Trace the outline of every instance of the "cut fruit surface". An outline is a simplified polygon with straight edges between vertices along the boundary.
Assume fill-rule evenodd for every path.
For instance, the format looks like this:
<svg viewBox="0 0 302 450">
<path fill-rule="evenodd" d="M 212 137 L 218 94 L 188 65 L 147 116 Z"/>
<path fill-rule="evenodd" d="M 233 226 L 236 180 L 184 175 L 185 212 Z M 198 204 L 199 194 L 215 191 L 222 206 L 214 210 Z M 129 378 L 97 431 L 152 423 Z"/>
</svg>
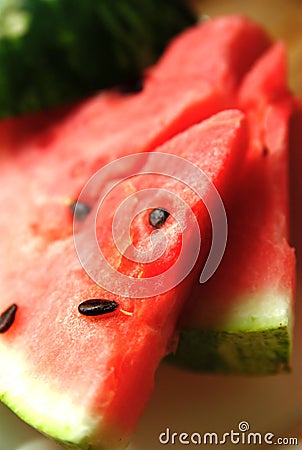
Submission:
<svg viewBox="0 0 302 450">
<path fill-rule="evenodd" d="M 10 189 L 3 189 L 15 179 L 18 186 L 28 186 L 26 202 L 15 202 L 13 206 L 19 235 L 9 253 L 7 244 L 1 246 L 1 306 L 4 311 L 14 299 L 18 307 L 15 320 L 7 332 L 0 336 L 1 369 L 0 374 L 1 398 L 23 418 L 34 426 L 68 446 L 86 449 L 108 448 L 123 448 L 139 417 L 152 389 L 155 369 L 167 350 L 181 306 L 187 295 L 192 276 L 167 293 L 149 299 L 135 299 L 113 295 L 99 287 L 87 276 L 76 256 L 72 235 L 63 234 L 51 240 L 37 228 L 28 245 L 28 236 L 32 231 L 33 206 L 38 191 L 31 186 L 31 171 L 39 168 L 39 158 L 26 172 L 22 159 L 22 152 L 11 161 L 15 170 L 3 171 L 1 204 L 10 204 L 10 198 L 15 198 Z M 246 145 L 243 115 L 237 111 L 227 111 L 219 114 L 177 136 L 156 150 L 162 152 L 183 157 L 201 167 L 220 191 L 225 188 L 243 156 Z M 124 201 L 125 195 L 150 185 L 150 179 L 144 182 L 139 178 L 123 182 L 113 199 L 101 209 L 107 221 L 97 225 L 98 237 L 103 249 L 111 248 L 110 236 L 111 224 L 115 210 L 113 202 Z M 79 303 L 90 298 L 105 298 L 117 301 L 125 313 L 121 310 L 105 318 L 101 317 L 92 318 L 79 315 L 77 308 Z M 127 259 L 117 251 L 112 253 L 110 263 L 117 271 L 121 268 L 126 275 L 137 277 Z M 181 242 L 173 224 L 165 223 L 169 246 L 167 253 L 174 254 Z M 184 198 L 202 223 L 203 234 L 207 233 L 207 226 L 199 215 L 202 206 L 199 198 L 185 194 Z M 53 182 L 53 173 L 47 172 L 38 194 L 47 200 L 47 194 L 52 196 L 52 190 L 47 190 Z M 163 183 L 160 176 L 160 189 L 167 188 L 182 198 L 182 189 L 177 181 Z M 13 226 L 12 219 L 2 220 L 2 232 L 10 233 Z M 151 231 L 149 226 L 140 236 L 142 249 Z M 63 177 L 66 167 L 60 165 L 55 177 Z M 186 219 L 186 232 L 190 238 L 190 221 Z M 192 249 L 189 245 L 185 250 L 188 259 Z M 52 156 L 61 160 L 60 152 L 54 152 Z M 15 149 L 7 147 L 5 151 L 14 153 Z M 30 149 L 23 148 L 25 154 L 30 155 Z M 101 269 L 106 278 L 106 266 Z M 152 267 L 146 275 L 152 276 Z M 142 214 L 141 222 L 148 217 Z M 22 227 L 18 226 L 22 215 Z M 151 181 L 156 184 L 156 175 Z"/>
<path fill-rule="evenodd" d="M 249 128 L 249 149 L 242 177 L 238 179 L 239 190 L 231 204 L 227 207 L 229 224 L 229 238 L 223 261 L 214 276 L 204 285 L 195 285 L 182 325 L 183 329 L 176 357 L 184 365 L 197 370 L 219 372 L 261 374 L 275 373 L 288 369 L 290 359 L 295 282 L 295 255 L 288 243 L 289 232 L 288 189 L 289 124 L 291 115 L 298 107 L 297 101 L 287 92 L 285 72 L 285 53 L 282 45 L 277 44 L 266 53 L 246 76 L 239 90 L 238 103 L 247 113 Z"/>
<path fill-rule="evenodd" d="M 189 188 L 158 174 L 152 177 L 135 176 L 120 183 L 104 202 L 101 213 L 96 215 L 96 239 L 114 269 L 132 280 L 151 278 L 172 265 L 179 255 L 183 237 L 188 236 L 184 254 L 188 260 L 196 246 L 192 232 L 193 219 L 180 208 L 180 214 L 185 224 L 182 237 L 170 213 L 159 230 L 150 223 L 150 210 L 136 214 L 129 228 L 132 241 L 137 250 L 148 253 L 153 238 L 165 232 L 168 246 L 157 262 L 142 263 L 129 261 L 129 235 L 122 234 L 118 241 L 124 251 L 119 252 L 111 235 L 115 209 L 124 199 L 157 183 L 162 192 L 154 198 L 153 210 L 167 208 L 171 204 L 164 196 L 165 188 L 187 202 L 198 222 L 202 244 L 197 267 L 182 283 L 151 298 L 135 298 L 131 289 L 126 296 L 111 293 L 96 284 L 86 273 L 77 257 L 73 236 L 73 216 L 78 214 L 75 203 L 84 185 L 96 171 L 118 158 L 137 153 L 144 154 L 144 166 L 147 170 L 153 155 L 163 152 L 167 155 L 181 157 L 201 168 L 217 188 L 228 206 L 232 204 L 228 193 L 236 191 L 242 160 L 248 147 L 244 113 L 232 108 L 235 103 L 244 107 L 244 95 L 238 101 L 237 90 L 249 69 L 270 45 L 269 39 L 261 29 L 243 18 L 233 16 L 211 21 L 193 28 L 171 44 L 162 60 L 145 74 L 143 91 L 133 94 L 107 91 L 75 106 L 59 111 L 0 122 L 1 151 L 0 206 L 5 213 L 0 218 L 0 233 L 7 238 L 0 241 L 0 314 L 16 302 L 18 308 L 8 330 L 0 335 L 0 393 L 2 400 L 27 422 L 70 448 L 91 450 L 124 448 L 151 393 L 156 369 L 162 357 L 171 351 L 177 321 L 202 263 L 208 254 L 211 228 L 203 203 Z M 283 131 L 276 141 L 270 131 L 280 115 L 270 112 L 271 103 L 267 102 L 260 109 L 248 112 L 251 135 L 260 142 L 255 117 L 260 120 L 260 137 L 268 122 L 268 147 L 273 151 L 283 140 Z M 78 305 L 88 299 L 113 300 L 119 304 L 115 311 L 105 316 L 89 317 L 78 312 Z M 87 220 L 77 233 L 91 262 L 97 261 L 97 256 L 89 243 L 91 236 L 84 227 L 93 219 L 98 205 L 92 202 L 78 206 Z M 135 163 L 110 170 L 100 189 L 90 199 L 95 200 L 108 183 L 128 176 L 136 168 Z M 104 267 L 95 264 L 103 279 L 110 278 Z M 250 168 L 252 176 L 257 182 L 262 173 Z M 120 220 L 122 230 L 128 224 L 126 216 Z M 119 284 L 123 292 L 129 288 L 130 282 Z M 287 107 L 280 109 L 281 125 Z M 170 167 L 177 173 L 178 166 L 171 162 Z M 185 51 L 186 57 L 183 64 L 179 65 Z"/>
</svg>

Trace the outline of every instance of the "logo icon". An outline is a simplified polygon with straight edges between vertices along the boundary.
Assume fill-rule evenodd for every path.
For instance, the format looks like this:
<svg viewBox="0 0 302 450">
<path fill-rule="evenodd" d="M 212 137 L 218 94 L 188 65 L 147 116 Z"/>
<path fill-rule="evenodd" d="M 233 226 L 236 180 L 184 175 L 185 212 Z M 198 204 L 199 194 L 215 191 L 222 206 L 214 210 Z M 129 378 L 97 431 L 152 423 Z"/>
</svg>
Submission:
<svg viewBox="0 0 302 450">
<path fill-rule="evenodd" d="M 152 152 L 129 155 L 109 163 L 94 174 L 85 185 L 78 199 L 78 204 L 87 204 L 92 211 L 84 221 L 74 220 L 74 238 L 76 250 L 81 264 L 91 279 L 106 290 L 114 294 L 134 298 L 149 298 L 164 293 L 181 283 L 192 270 L 198 259 L 203 239 L 197 219 L 188 201 L 190 195 L 203 202 L 210 218 L 212 230 L 212 241 L 210 250 L 199 279 L 200 283 L 206 282 L 213 274 L 218 267 L 224 253 L 227 239 L 227 217 L 222 200 L 217 190 L 205 173 L 191 162 L 181 157 L 167 153 Z M 110 221 L 110 240 L 121 258 L 137 263 L 141 269 L 146 264 L 156 264 L 166 254 L 175 250 L 168 224 L 159 228 L 150 228 L 149 244 L 143 249 L 133 244 L 131 237 L 140 231 L 133 226 L 139 215 L 158 208 L 166 209 L 175 229 L 181 234 L 181 247 L 175 260 L 164 272 L 151 276 L 144 276 L 144 270 L 140 271 L 139 276 L 122 273 L 102 251 L 108 244 L 108 232 L 105 239 L 99 239 L 97 230 L 104 221 Z M 112 205 L 113 211 L 108 207 L 109 199 L 113 198 Z M 118 194 L 114 195 L 116 189 Z"/>
</svg>

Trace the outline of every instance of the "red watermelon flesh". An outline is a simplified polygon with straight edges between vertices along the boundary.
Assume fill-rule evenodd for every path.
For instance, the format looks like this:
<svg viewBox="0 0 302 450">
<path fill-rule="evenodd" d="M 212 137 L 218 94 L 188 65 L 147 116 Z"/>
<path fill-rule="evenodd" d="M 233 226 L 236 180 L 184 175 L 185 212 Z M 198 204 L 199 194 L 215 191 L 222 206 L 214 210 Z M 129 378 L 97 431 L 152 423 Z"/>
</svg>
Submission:
<svg viewBox="0 0 302 450">
<path fill-rule="evenodd" d="M 18 119 L 11 119 L 0 122 L 0 141 L 18 149 L 25 140 L 27 146 L 32 149 L 33 161 L 37 152 L 45 154 L 45 165 L 51 164 L 50 149 L 56 148 L 62 154 L 62 160 L 73 159 L 74 164 L 65 175 L 79 178 L 79 188 L 86 181 L 87 173 L 93 173 L 97 169 L 117 157 L 138 151 L 151 150 L 179 132 L 220 110 L 230 107 L 234 104 L 233 90 L 228 85 L 235 85 L 256 59 L 271 43 L 262 29 L 243 17 L 231 16 L 223 18 L 218 18 L 192 28 L 189 32 L 183 33 L 173 41 L 157 65 L 146 73 L 143 92 L 126 95 L 117 91 L 107 91 L 74 106 L 43 114 L 37 114 Z M 217 68 L 212 72 L 212 68 L 206 65 L 216 54 Z M 26 154 L 24 164 L 28 168 L 30 157 Z M 248 61 L 239 67 L 238 61 Z M 83 142 L 85 142 L 85 155 L 83 155 Z M 224 86 L 223 92 L 216 86 Z M 19 129 L 17 134 L 13 128 Z M 1 148 L 2 157 L 4 152 Z"/>
<path fill-rule="evenodd" d="M 24 168 L 24 154 L 30 154 L 30 148 L 18 148 L 6 146 L 5 166 L 10 169 L 2 173 L 1 205 L 7 205 L 9 213 L 1 220 L 1 232 L 15 239 L 10 247 L 1 240 L 1 306 L 4 311 L 13 301 L 19 305 L 13 326 L 1 336 L 0 343 L 2 364 L 0 374 L 2 399 L 22 417 L 39 429 L 66 444 L 85 449 L 110 448 L 123 448 L 151 392 L 155 370 L 167 350 L 180 309 L 185 299 L 192 276 L 173 290 L 150 299 L 134 299 L 115 296 L 100 288 L 86 275 L 77 258 L 72 236 L 63 236 L 52 241 L 47 240 L 37 232 L 29 241 L 28 237 L 32 232 L 32 207 L 37 199 L 37 174 L 45 153 L 37 151 L 36 159 L 28 173 Z M 228 111 L 217 115 L 177 136 L 156 150 L 183 156 L 203 169 L 220 191 L 224 189 L 243 155 L 246 146 L 243 117 L 239 111 Z M 130 312 L 130 316 L 119 311 L 109 317 L 94 318 L 81 316 L 77 310 L 78 303 L 89 298 L 117 299 L 123 309 Z M 54 175 L 57 181 L 65 178 L 66 165 L 60 165 L 61 153 L 54 152 L 57 156 L 56 174 L 44 171 L 43 190 L 40 194 L 45 204 L 53 196 L 45 188 L 54 184 Z M 111 201 L 102 213 L 107 219 L 98 228 L 98 235 L 105 249 L 114 211 Z M 125 196 L 142 186 L 142 181 L 133 179 L 122 183 L 115 200 L 122 201 Z M 166 227 L 169 250 L 173 253 L 180 244 L 178 235 L 167 220 Z M 110 260 L 115 268 L 121 267 L 126 274 L 133 273 L 132 268 L 117 252 Z M 184 196 L 197 215 L 203 209 L 199 199 Z M 183 189 L 169 180 L 166 186 L 180 196 Z M 13 180 L 20 194 L 18 203 L 10 188 Z M 25 191 L 27 200 L 19 201 Z M 149 178 L 145 186 L 151 185 Z M 13 224 L 12 217 L 18 220 Z M 141 220 L 148 218 L 143 214 Z"/>
<path fill-rule="evenodd" d="M 176 356 L 180 362 L 195 369 L 207 371 L 253 373 L 275 373 L 288 368 L 291 346 L 292 322 L 295 282 L 295 258 L 293 249 L 288 244 L 289 233 L 288 176 L 288 150 L 290 117 L 298 107 L 298 103 L 287 90 L 285 70 L 285 50 L 283 44 L 275 44 L 257 63 L 244 79 L 238 93 L 238 104 L 247 114 L 249 129 L 249 148 L 242 177 L 238 179 L 239 190 L 232 202 L 227 205 L 229 224 L 228 245 L 222 262 L 214 276 L 204 285 L 196 285 L 183 319 L 180 343 Z"/>
<path fill-rule="evenodd" d="M 191 81 L 198 79 L 206 80 L 223 95 L 229 95 L 230 100 L 234 102 L 237 89 L 242 79 L 254 63 L 270 45 L 270 40 L 264 29 L 243 16 L 235 15 L 229 15 L 216 18 L 190 28 L 174 39 L 170 47 L 166 52 L 159 63 L 150 73 L 158 79 L 174 79 L 180 75 Z"/>
<path fill-rule="evenodd" d="M 1 147 L 1 184 L 8 187 L 1 194 L 1 202 L 8 218 L 18 217 L 18 233 L 11 222 L 0 221 L 0 232 L 8 238 L 1 242 L 2 265 L 6 283 L 2 286 L 5 292 L 20 298 L 24 297 L 23 287 L 27 285 L 23 313 L 18 311 L 14 326 L 21 326 L 26 317 L 34 322 L 28 323 L 24 329 L 32 337 L 28 347 L 31 351 L 39 344 L 36 340 L 40 331 L 54 337 L 54 342 L 48 338 L 47 343 L 57 342 L 58 335 L 51 325 L 54 316 L 65 325 L 71 317 L 71 323 L 75 326 L 74 316 L 66 314 L 65 304 L 61 306 L 59 317 L 56 309 L 45 308 L 46 299 L 65 299 L 71 309 L 73 302 L 100 294 L 98 288 L 86 277 L 71 251 L 71 221 L 67 203 L 76 198 L 84 183 L 95 170 L 118 157 L 131 153 L 151 150 L 182 130 L 219 110 L 234 105 L 233 91 L 235 87 L 256 58 L 269 46 L 269 40 L 263 31 L 243 18 L 231 17 L 222 20 L 223 26 L 216 26 L 221 19 L 216 19 L 206 24 L 207 32 L 203 31 L 205 25 L 194 28 L 195 42 L 199 42 L 201 53 L 197 55 L 195 45 L 187 47 L 186 54 L 192 53 L 192 58 L 179 66 L 179 56 L 183 48 L 180 40 L 169 48 L 167 61 L 147 73 L 144 90 L 140 94 L 130 95 L 120 94 L 115 91 L 103 93 L 77 106 L 49 114 L 5 121 L 0 124 Z M 137 372 L 135 364 L 120 362 L 121 372 L 128 374 L 120 379 L 113 374 L 108 376 L 108 395 L 115 391 L 110 385 L 119 383 L 119 393 L 108 409 L 107 421 L 104 425 L 104 442 L 117 439 L 116 428 L 127 432 L 132 428 L 149 393 L 155 368 L 166 347 L 163 343 L 172 330 L 183 295 L 188 289 L 181 288 L 171 304 L 173 313 L 163 318 L 161 308 L 143 308 L 143 315 L 148 318 L 151 334 L 145 354 L 143 338 L 137 339 L 143 346 L 131 353 L 141 359 L 141 371 Z M 77 342 L 68 331 L 69 350 L 52 346 L 46 357 L 41 346 L 38 354 L 41 358 L 38 363 L 43 373 L 46 359 L 52 367 L 54 359 L 62 364 L 72 356 Z M 214 66 L 203 69 L 203 62 L 211 59 L 213 54 L 219 55 L 219 63 L 215 71 L 215 86 L 210 73 Z M 132 394 L 138 376 L 149 381 L 141 389 L 140 396 L 127 397 L 126 393 Z M 90 397 L 86 399 L 88 405 L 93 396 L 98 397 L 99 375 L 91 383 Z M 36 411 L 49 409 L 37 389 Z M 63 434 L 49 427 L 48 432 L 64 440 L 69 432 L 66 427 Z M 22 407 L 6 397 L 7 401 L 22 415 Z M 82 421 L 81 411 L 76 409 L 72 420 Z M 73 439 L 80 440 L 86 434 L 82 427 Z M 29 305 L 33 300 L 40 314 L 38 319 L 35 310 L 31 311 Z M 129 353 L 128 346 L 119 342 L 121 353 Z M 66 410 L 62 409 L 62 417 L 73 409 L 67 400 Z M 119 314 L 118 322 L 122 328 L 126 318 Z M 205 38 L 207 34 L 213 37 L 210 47 Z M 130 270 L 124 259 L 120 269 Z M 86 371 L 79 359 L 76 368 Z M 130 403 L 132 407 L 131 414 L 124 414 Z M 16 379 L 20 374 L 22 364 L 16 369 Z M 125 299 L 123 309 L 132 306 Z M 10 342 L 11 329 L 4 337 Z M 39 425 L 34 418 L 26 417 L 34 424 Z M 164 330 L 160 335 L 153 332 L 160 328 Z M 25 403 L 29 398 L 20 390 Z M 157 302 L 168 303 L 165 296 Z M 5 297 L 3 307 L 12 299 Z M 219 162 L 213 175 L 220 171 Z M 71 300 L 67 295 L 71 292 L 75 294 Z M 138 336 L 144 336 L 144 331 L 138 331 Z M 84 336 L 80 328 L 77 336 Z M 211 24 L 216 30 L 211 35 Z M 53 390 L 54 403 L 58 400 Z M 13 196 L 9 186 L 14 185 Z M 80 384 L 74 380 L 77 391 Z M 177 255 L 178 242 L 174 241 Z M 90 359 L 95 362 L 95 352 Z M 137 236 L 144 235 L 144 228 Z M 112 339 L 106 347 L 109 351 Z M 65 373 L 67 381 L 71 373 Z M 85 448 L 85 437 L 81 446 Z"/>
<path fill-rule="evenodd" d="M 106 121 L 106 110 L 104 106 L 107 94 L 102 95 L 95 100 L 95 106 L 100 103 L 93 111 L 94 116 L 86 115 L 87 109 L 85 105 L 75 109 L 61 120 L 54 119 L 47 124 L 46 117 L 43 132 L 36 132 L 37 122 L 36 116 L 4 121 L 0 125 L 0 131 L 2 146 L 0 157 L 2 180 L 6 177 L 16 179 L 14 186 L 16 194 L 6 207 L 7 214 L 12 214 L 24 193 L 28 193 L 26 203 L 23 204 L 23 215 L 29 208 L 32 212 L 30 228 L 21 222 L 18 237 L 14 236 L 15 230 L 6 230 L 7 236 L 6 245 L 10 247 L 12 239 L 20 248 L 23 244 L 19 240 L 32 242 L 32 236 L 40 235 L 40 245 L 71 234 L 72 229 L 66 203 L 76 199 L 85 182 L 95 171 L 114 159 L 127 154 L 152 150 L 157 142 L 164 142 L 172 135 L 176 134 L 186 125 L 196 122 L 211 111 L 219 110 L 218 106 L 213 107 L 213 92 L 207 85 L 205 92 L 200 83 L 184 93 L 177 89 L 173 97 L 172 86 L 165 86 L 171 89 L 171 95 L 165 103 L 157 100 L 156 92 L 161 91 L 155 88 L 148 96 L 144 95 L 143 100 L 148 100 L 145 108 L 143 102 L 137 97 L 129 99 L 124 109 L 124 98 L 120 98 L 121 108 L 116 107 L 116 117 L 114 123 L 117 128 L 116 134 L 107 128 Z M 127 117 L 126 108 L 130 117 L 133 106 L 135 119 L 130 127 L 118 129 L 122 125 L 118 119 L 121 115 Z M 28 180 L 19 179 L 18 172 L 25 169 L 28 174 Z M 62 176 L 58 184 L 57 171 L 58 158 L 59 154 Z M 118 94 L 108 94 L 108 97 L 118 98 Z M 7 154 L 7 148 L 11 149 L 12 159 Z M 139 109 L 146 112 L 138 118 Z M 45 117 L 39 117 L 41 123 Z M 25 147 L 27 151 L 19 151 Z M 55 172 L 51 172 L 53 166 Z"/>
<path fill-rule="evenodd" d="M 218 18 L 195 27 L 189 33 L 189 41 L 186 33 L 172 43 L 160 62 L 146 77 L 143 92 L 132 95 L 126 95 L 114 91 L 102 93 L 72 108 L 67 108 L 49 113 L 2 121 L 0 125 L 0 134 L 2 145 L 0 160 L 3 175 L 6 172 L 13 174 L 15 170 L 15 163 L 7 159 L 4 148 L 8 146 L 18 153 L 18 162 L 30 175 L 32 183 L 25 186 L 16 184 L 19 193 L 7 208 L 12 212 L 23 193 L 31 189 L 39 192 L 39 196 L 33 194 L 31 231 L 26 234 L 26 240 L 31 240 L 32 235 L 39 234 L 47 242 L 70 234 L 71 230 L 66 209 L 66 203 L 76 199 L 85 182 L 97 170 L 108 162 L 131 153 L 149 151 L 153 149 L 181 131 L 218 111 L 230 106 L 234 103 L 233 94 L 227 87 L 226 79 L 233 80 L 231 84 L 240 78 L 236 61 L 248 54 L 248 63 L 243 67 L 247 70 L 257 56 L 270 44 L 264 31 L 246 19 L 234 15 L 223 19 Z M 217 55 L 219 63 L 223 70 L 215 71 L 217 83 L 224 86 L 223 93 L 210 82 L 208 70 L 203 69 L 205 61 L 209 61 L 213 54 Z M 61 164 L 65 174 L 58 184 L 56 174 L 50 179 L 48 175 L 49 169 L 57 165 L 56 153 L 61 155 Z M 184 54 L 182 39 L 186 42 L 186 63 L 179 65 L 179 60 Z M 41 186 L 48 192 L 52 192 L 51 198 L 46 201 Z M 34 162 L 39 154 L 39 170 Z M 16 237 L 8 235 L 7 244 Z M 25 237 L 21 231 L 19 235 L 24 241 Z M 27 152 L 18 151 L 26 146 Z M 253 51 L 249 50 L 253 41 Z M 210 37 L 211 45 L 206 37 Z M 197 75 L 192 77 L 192 71 Z M 23 206 L 26 214 L 27 207 Z"/>
</svg>

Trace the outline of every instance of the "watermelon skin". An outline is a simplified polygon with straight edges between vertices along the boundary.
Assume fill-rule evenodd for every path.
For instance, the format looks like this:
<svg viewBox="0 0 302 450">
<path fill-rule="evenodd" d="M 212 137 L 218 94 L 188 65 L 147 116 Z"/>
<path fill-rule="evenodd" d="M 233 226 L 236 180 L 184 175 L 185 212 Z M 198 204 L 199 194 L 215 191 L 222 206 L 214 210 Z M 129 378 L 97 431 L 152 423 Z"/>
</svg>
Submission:
<svg viewBox="0 0 302 450">
<path fill-rule="evenodd" d="M 157 0 L 146 1 L 128 0 L 122 3 L 103 0 L 77 3 L 66 0 L 48 2 L 43 0 L 30 0 L 14 3 L 4 0 L 0 6 L 1 35 L 0 40 L 0 77 L 1 81 L 0 104 L 0 117 L 39 110 L 83 97 L 100 90 L 139 76 L 145 68 L 155 63 L 169 40 L 177 33 L 196 22 L 196 17 L 186 3 L 181 0 L 168 0 L 163 4 Z M 160 6 L 161 14 L 157 14 Z"/>
<path fill-rule="evenodd" d="M 132 153 L 152 150 L 180 132 L 220 111 L 234 106 L 234 90 L 243 74 L 270 45 L 270 40 L 264 30 L 245 18 L 238 16 L 231 16 L 217 19 L 197 25 L 173 40 L 158 63 L 145 73 L 142 92 L 135 94 L 124 94 L 116 90 L 108 90 L 76 104 L 53 111 L 0 121 L 0 136 L 3 148 L 6 144 L 19 148 L 25 140 L 33 140 L 31 146 L 48 155 L 50 149 L 59 147 L 63 160 L 71 158 L 75 161 L 71 176 L 79 179 L 78 187 L 79 191 L 87 180 L 87 176 L 117 158 Z M 238 74 L 238 61 L 245 61 Z M 210 63 L 215 53 L 217 67 Z M 83 156 L 83 142 L 85 142 L 85 156 Z M 206 36 L 210 37 L 211 45 Z M 44 164 L 50 165 L 50 160 Z M 213 77 L 213 71 L 215 75 L 215 83 Z"/>
<path fill-rule="evenodd" d="M 0 339 L 0 350 L 2 362 L 0 375 L 1 399 L 19 415 L 38 429 L 61 442 L 68 448 L 95 449 L 108 448 L 123 448 L 145 405 L 152 389 L 155 370 L 164 355 L 175 328 L 176 321 L 192 280 L 192 275 L 173 290 L 151 299 L 118 298 L 98 287 L 84 272 L 76 255 L 72 236 L 61 236 L 52 241 L 46 241 L 44 235 L 38 235 L 28 244 L 24 225 L 31 229 L 31 214 L 25 221 L 24 208 L 30 209 L 37 193 L 30 185 L 32 174 L 24 171 L 23 158 L 25 154 L 31 159 L 30 148 L 24 148 L 16 157 L 15 148 L 6 147 L 6 152 L 13 152 L 15 172 L 3 170 L 1 204 L 9 203 L 11 192 L 4 188 L 12 177 L 20 188 L 29 186 L 26 204 L 16 202 L 12 206 L 17 216 L 24 217 L 17 238 L 11 251 L 1 242 L 1 275 L 6 282 L 1 284 L 1 308 L 6 308 L 13 299 L 17 299 L 18 309 L 14 324 Z M 159 147 L 158 151 L 184 156 L 202 168 L 219 189 L 224 189 L 237 167 L 246 146 L 246 138 L 243 114 L 237 111 L 227 111 L 197 125 Z M 102 320 L 82 317 L 77 311 L 78 304 L 88 298 L 106 298 L 118 300 L 124 310 L 134 312 L 131 316 L 120 313 Z M 106 222 L 98 229 L 100 240 L 104 236 L 107 248 L 108 235 L 114 211 L 110 202 L 107 209 L 105 204 Z M 170 237 L 168 254 L 179 247 L 179 237 L 173 228 L 167 225 L 167 232 Z M 141 179 L 136 186 L 135 181 L 125 183 L 116 199 L 124 200 L 121 194 L 133 190 L 142 185 Z M 198 214 L 202 209 L 199 199 L 189 196 L 189 206 Z M 44 172 L 44 188 L 53 183 L 53 174 Z M 63 177 L 67 167 L 57 165 L 56 179 Z M 178 194 L 184 189 L 169 182 L 168 188 Z M 115 267 L 120 264 L 121 254 L 113 255 L 112 260 Z M 123 268 L 124 272 L 133 274 L 132 268 L 126 260 Z M 36 157 L 34 169 L 38 170 L 40 164 Z M 12 228 L 11 222 L 7 219 L 6 229 Z M 6 226 L 2 220 L 2 233 Z M 7 254 L 9 264 L 4 263 Z M 39 153 L 42 161 L 45 154 Z M 202 226 L 206 229 L 201 216 Z M 60 161 L 61 155 L 56 153 Z"/>
<path fill-rule="evenodd" d="M 283 44 L 276 44 L 260 59 L 246 76 L 238 92 L 238 105 L 246 111 L 249 125 L 249 149 L 240 185 L 240 190 L 231 204 L 227 207 L 229 222 L 229 240 L 222 263 L 212 278 L 204 285 L 195 285 L 189 305 L 184 313 L 179 345 L 173 361 L 197 371 L 250 374 L 271 374 L 288 370 L 290 362 L 295 291 L 295 251 L 288 245 L 289 236 L 288 171 L 290 118 L 301 106 L 286 89 L 285 50 Z"/>
</svg>

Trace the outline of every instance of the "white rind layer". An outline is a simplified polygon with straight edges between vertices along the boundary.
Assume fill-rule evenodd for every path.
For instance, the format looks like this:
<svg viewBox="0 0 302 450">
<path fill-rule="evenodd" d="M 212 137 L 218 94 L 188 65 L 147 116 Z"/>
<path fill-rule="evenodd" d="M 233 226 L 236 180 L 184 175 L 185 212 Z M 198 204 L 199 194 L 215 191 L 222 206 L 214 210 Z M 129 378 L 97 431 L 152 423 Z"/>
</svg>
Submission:
<svg viewBox="0 0 302 450">
<path fill-rule="evenodd" d="M 34 427 L 58 441 L 75 444 L 74 448 L 86 449 L 88 438 L 100 423 L 87 414 L 85 406 L 76 405 L 66 393 L 57 391 L 49 386 L 44 384 L 41 380 L 32 377 L 25 360 L 16 352 L 0 341 L 1 366 L 0 377 L 0 399 L 9 407 L 21 418 Z"/>
<path fill-rule="evenodd" d="M 229 319 L 226 324 L 226 331 L 234 329 L 243 331 L 247 330 L 251 331 L 266 330 L 290 325 L 291 311 L 291 297 L 287 294 L 277 294 L 272 292 L 268 292 L 265 294 L 252 294 L 245 296 L 241 296 L 239 303 L 231 309 Z"/>
<path fill-rule="evenodd" d="M 197 315 L 194 309 L 195 314 L 187 318 L 186 323 L 186 328 L 212 329 L 218 331 L 263 331 L 282 327 L 292 326 L 292 294 L 289 292 L 276 292 L 271 290 L 265 291 L 254 293 L 248 293 L 241 295 L 236 299 L 234 299 L 231 305 L 228 303 L 224 306 L 222 302 L 217 303 L 217 308 L 206 308 L 206 306 L 200 308 Z M 199 299 L 205 305 L 210 303 L 211 299 Z"/>
</svg>

